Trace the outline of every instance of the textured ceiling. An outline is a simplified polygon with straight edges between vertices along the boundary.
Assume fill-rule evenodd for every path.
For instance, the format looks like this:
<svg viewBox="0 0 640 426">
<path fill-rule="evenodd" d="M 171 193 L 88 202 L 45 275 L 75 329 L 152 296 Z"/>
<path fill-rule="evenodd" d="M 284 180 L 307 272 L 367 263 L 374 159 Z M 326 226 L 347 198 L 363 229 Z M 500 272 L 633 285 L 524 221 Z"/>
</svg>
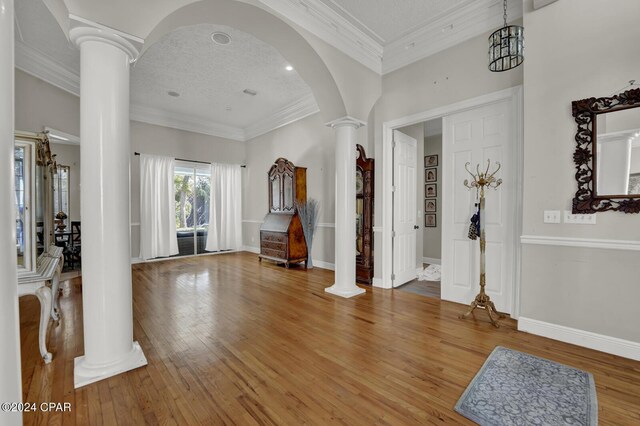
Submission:
<svg viewBox="0 0 640 426">
<path fill-rule="evenodd" d="M 271 115 L 277 110 L 311 94 L 310 88 L 295 71 L 285 71 L 287 61 L 271 46 L 246 33 L 224 26 L 205 24 L 196 26 L 183 27 L 165 36 L 147 50 L 132 69 L 131 96 L 133 104 L 147 106 L 241 128 L 245 128 Z M 218 45 L 211 41 L 211 33 L 221 31 L 230 35 L 232 40 L 229 45 Z M 259 92 L 255 97 L 243 93 L 244 88 Z M 176 98 L 168 95 L 167 91 L 177 91 L 181 96 Z"/>
<path fill-rule="evenodd" d="M 149 48 L 131 70 L 131 104 L 162 111 L 167 115 L 174 114 L 181 117 L 244 129 L 270 117 L 279 110 L 303 98 L 313 96 L 310 88 L 295 71 L 285 71 L 286 61 L 276 49 L 248 34 L 228 27 L 207 24 L 181 28 L 165 36 Z M 78 75 L 79 71 L 79 50 L 68 41 L 52 15 L 41 0 L 18 0 L 16 4 L 16 39 Z M 213 43 L 210 36 L 215 31 L 222 31 L 231 35 L 232 41 L 229 45 L 223 46 Z M 243 93 L 244 88 L 259 92 L 255 97 Z M 168 90 L 180 93 L 179 97 L 168 96 Z"/>
<path fill-rule="evenodd" d="M 414 31 L 423 25 L 439 18 L 457 9 L 471 4 L 474 0 L 321 0 L 340 14 L 354 25 L 376 39 L 384 45 L 392 42 L 405 35 Z"/>
</svg>

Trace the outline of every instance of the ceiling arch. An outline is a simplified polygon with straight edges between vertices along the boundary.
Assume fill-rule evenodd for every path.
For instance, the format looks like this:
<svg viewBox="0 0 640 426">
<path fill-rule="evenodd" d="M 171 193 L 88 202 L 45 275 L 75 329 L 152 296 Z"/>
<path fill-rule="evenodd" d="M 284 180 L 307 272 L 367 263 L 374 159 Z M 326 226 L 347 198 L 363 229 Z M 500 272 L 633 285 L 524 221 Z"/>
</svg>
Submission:
<svg viewBox="0 0 640 426">
<path fill-rule="evenodd" d="M 347 115 L 344 101 L 336 83 L 328 68 L 316 52 L 301 35 L 288 24 L 265 10 L 249 4 L 232 0 L 206 0 L 195 2 L 182 7 L 163 18 L 146 37 L 142 54 L 163 36 L 174 31 L 178 28 L 202 24 L 213 24 L 229 26 L 250 34 L 277 49 L 280 53 L 294 68 L 311 89 L 324 119 L 328 121 Z"/>
</svg>

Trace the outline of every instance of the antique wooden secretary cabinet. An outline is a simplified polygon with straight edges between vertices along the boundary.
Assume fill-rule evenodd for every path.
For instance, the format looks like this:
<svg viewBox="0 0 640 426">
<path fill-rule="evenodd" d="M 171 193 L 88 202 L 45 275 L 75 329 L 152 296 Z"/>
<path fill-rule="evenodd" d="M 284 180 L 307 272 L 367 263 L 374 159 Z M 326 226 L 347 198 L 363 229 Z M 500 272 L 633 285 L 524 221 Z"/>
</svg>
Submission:
<svg viewBox="0 0 640 426">
<path fill-rule="evenodd" d="M 284 263 L 287 268 L 292 263 L 307 262 L 307 249 L 300 219 L 297 213 L 296 203 L 306 202 L 307 195 L 306 186 L 306 167 L 297 167 L 289 161 L 283 158 L 278 158 L 268 172 L 268 189 L 269 211 L 266 215 L 260 231 L 260 260 L 266 259 L 280 263 Z"/>
</svg>

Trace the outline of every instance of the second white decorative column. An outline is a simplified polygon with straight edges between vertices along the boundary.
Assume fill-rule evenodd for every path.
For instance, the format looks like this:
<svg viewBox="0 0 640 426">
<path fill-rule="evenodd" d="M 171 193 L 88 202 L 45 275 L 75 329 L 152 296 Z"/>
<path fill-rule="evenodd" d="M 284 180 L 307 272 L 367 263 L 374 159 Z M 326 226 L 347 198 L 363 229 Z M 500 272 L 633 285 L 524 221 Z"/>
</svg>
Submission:
<svg viewBox="0 0 640 426">
<path fill-rule="evenodd" d="M 347 298 L 364 293 L 366 291 L 356 285 L 356 264 L 355 260 L 356 252 L 356 143 L 357 129 L 365 125 L 362 121 L 349 117 L 345 117 L 326 124 L 336 130 L 336 203 L 335 220 L 336 224 L 335 231 L 335 283 L 330 287 L 324 290 L 329 293 Z"/>
<path fill-rule="evenodd" d="M 129 93 L 130 63 L 138 57 L 138 51 L 129 40 L 109 29 L 96 26 L 82 26 L 70 29 L 70 39 L 80 47 L 81 55 L 81 172 L 82 258 L 82 279 L 84 335 L 84 355 L 75 359 L 74 383 L 77 388 L 147 364 L 141 348 L 133 339 L 132 283 L 130 260 L 130 164 Z"/>
<path fill-rule="evenodd" d="M 22 403 L 21 359 L 20 350 L 20 324 L 18 304 L 17 263 L 16 254 L 16 217 L 14 175 L 15 142 L 14 131 L 14 7 L 13 0 L 0 0 L 0 343 L 0 403 Z M 22 410 L 11 410 L 0 409 L 0 424 L 10 426 L 22 425 Z"/>
</svg>

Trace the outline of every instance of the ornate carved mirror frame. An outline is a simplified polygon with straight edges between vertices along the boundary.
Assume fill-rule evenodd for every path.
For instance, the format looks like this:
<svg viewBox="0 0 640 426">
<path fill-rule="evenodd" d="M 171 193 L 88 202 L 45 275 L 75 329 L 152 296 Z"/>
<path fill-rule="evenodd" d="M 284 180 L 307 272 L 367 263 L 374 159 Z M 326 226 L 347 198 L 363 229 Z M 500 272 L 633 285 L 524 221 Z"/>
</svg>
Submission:
<svg viewBox="0 0 640 426">
<path fill-rule="evenodd" d="M 640 89 L 633 89 L 621 93 L 612 97 L 590 98 L 572 102 L 572 112 L 577 125 L 575 140 L 577 145 L 573 156 L 576 169 L 575 177 L 578 185 L 578 189 L 573 200 L 573 213 L 593 213 L 605 211 L 620 211 L 626 213 L 640 213 L 640 195 L 624 195 L 616 196 L 610 195 L 598 196 L 596 187 L 597 179 L 597 151 L 596 147 L 597 141 L 597 116 L 600 114 L 640 107 Z"/>
</svg>

